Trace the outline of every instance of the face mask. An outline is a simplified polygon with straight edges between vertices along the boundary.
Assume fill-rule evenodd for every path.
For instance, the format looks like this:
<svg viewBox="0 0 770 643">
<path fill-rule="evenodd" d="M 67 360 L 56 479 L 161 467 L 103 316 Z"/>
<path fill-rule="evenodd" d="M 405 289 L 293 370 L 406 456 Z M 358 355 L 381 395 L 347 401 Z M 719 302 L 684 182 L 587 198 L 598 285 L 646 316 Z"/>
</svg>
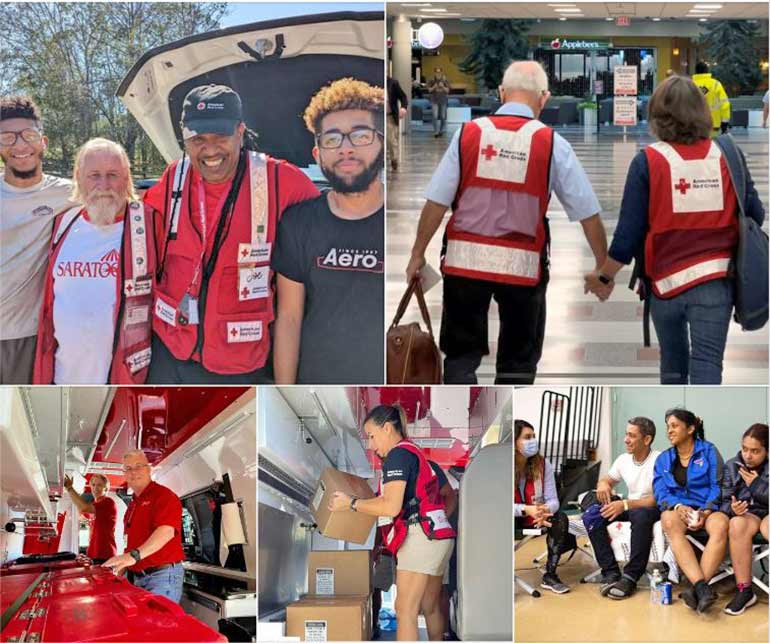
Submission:
<svg viewBox="0 0 770 643">
<path fill-rule="evenodd" d="M 534 456 L 538 451 L 538 442 L 536 438 L 531 438 L 533 439 L 524 440 L 522 450 L 523 455 L 528 458 Z"/>
</svg>

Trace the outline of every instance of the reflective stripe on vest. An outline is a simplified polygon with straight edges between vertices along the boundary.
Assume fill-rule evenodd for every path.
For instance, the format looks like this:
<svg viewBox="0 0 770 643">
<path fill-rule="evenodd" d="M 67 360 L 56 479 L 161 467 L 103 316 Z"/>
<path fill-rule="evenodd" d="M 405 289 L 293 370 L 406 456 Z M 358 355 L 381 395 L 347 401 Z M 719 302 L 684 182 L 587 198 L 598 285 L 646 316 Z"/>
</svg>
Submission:
<svg viewBox="0 0 770 643">
<path fill-rule="evenodd" d="M 708 260 L 695 264 L 666 277 L 655 281 L 654 285 L 658 293 L 662 296 L 664 296 L 691 284 L 693 285 L 707 278 L 717 278 L 726 276 L 730 259 L 729 257 Z"/>
<path fill-rule="evenodd" d="M 449 238 L 447 242 L 446 253 L 444 260 L 444 267 L 476 272 L 516 277 L 527 279 L 537 280 L 539 276 L 540 264 L 540 253 L 521 248 Z"/>
</svg>

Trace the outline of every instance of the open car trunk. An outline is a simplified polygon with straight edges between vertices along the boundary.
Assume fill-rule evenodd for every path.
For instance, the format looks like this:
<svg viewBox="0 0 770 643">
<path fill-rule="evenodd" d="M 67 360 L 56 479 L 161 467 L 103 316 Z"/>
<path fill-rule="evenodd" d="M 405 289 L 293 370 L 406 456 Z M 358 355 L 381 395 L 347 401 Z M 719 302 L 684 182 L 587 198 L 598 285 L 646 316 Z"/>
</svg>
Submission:
<svg viewBox="0 0 770 643">
<path fill-rule="evenodd" d="M 315 164 L 311 154 L 313 138 L 304 125 L 302 114 L 316 91 L 333 80 L 345 77 L 353 77 L 381 87 L 384 81 L 383 40 L 384 18 L 382 12 L 339 12 L 252 23 L 196 35 L 148 51 L 131 69 L 117 90 L 118 95 L 168 162 L 180 158 L 182 150 L 179 121 L 184 97 L 193 87 L 211 83 L 228 85 L 241 95 L 246 125 L 258 134 L 260 150 L 304 168 Z"/>
</svg>

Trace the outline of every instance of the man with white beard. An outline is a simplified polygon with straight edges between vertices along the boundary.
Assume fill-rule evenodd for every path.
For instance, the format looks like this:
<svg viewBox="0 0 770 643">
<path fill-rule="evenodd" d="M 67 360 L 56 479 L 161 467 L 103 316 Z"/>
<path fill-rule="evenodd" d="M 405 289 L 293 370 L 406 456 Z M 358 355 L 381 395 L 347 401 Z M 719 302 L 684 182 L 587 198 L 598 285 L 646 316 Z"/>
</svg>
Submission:
<svg viewBox="0 0 770 643">
<path fill-rule="evenodd" d="M 57 217 L 52 238 L 37 343 L 34 377 L 34 384 L 140 384 L 145 382 L 150 359 L 152 287 L 155 270 L 155 250 L 152 215 L 135 197 L 128 156 L 120 144 L 97 137 L 84 144 L 75 158 L 73 199 L 84 204 Z"/>
<path fill-rule="evenodd" d="M 4 168 L 0 178 L 0 384 L 31 384 L 32 378 L 40 301 L 44 284 L 47 252 L 55 215 L 75 205 L 70 199 L 72 188 L 70 180 L 43 173 L 43 158 L 48 145 L 39 108 L 28 95 L 9 95 L 0 97 L 0 155 Z"/>
</svg>

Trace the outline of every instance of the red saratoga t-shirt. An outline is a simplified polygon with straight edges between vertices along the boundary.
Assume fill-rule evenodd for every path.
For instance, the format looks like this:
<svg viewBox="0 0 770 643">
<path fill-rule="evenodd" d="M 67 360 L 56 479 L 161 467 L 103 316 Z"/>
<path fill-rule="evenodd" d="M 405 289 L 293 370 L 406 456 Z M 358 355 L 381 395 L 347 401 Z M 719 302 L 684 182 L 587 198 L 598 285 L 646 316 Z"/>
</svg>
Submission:
<svg viewBox="0 0 770 643">
<path fill-rule="evenodd" d="M 93 502 L 95 511 L 92 515 L 91 530 L 87 556 L 92 559 L 107 559 L 117 555 L 115 536 L 115 529 L 117 518 L 117 507 L 114 499 L 106 496 L 101 499 Z"/>
<path fill-rule="evenodd" d="M 138 572 L 149 568 L 183 561 L 185 557 L 181 539 L 182 506 L 178 497 L 168 488 L 151 481 L 139 496 L 135 496 L 128 508 L 124 517 L 125 530 L 128 538 L 126 553 L 132 549 L 138 548 L 145 543 L 156 529 L 162 525 L 174 527 L 174 537 L 159 550 L 130 567 L 129 571 Z"/>
</svg>

